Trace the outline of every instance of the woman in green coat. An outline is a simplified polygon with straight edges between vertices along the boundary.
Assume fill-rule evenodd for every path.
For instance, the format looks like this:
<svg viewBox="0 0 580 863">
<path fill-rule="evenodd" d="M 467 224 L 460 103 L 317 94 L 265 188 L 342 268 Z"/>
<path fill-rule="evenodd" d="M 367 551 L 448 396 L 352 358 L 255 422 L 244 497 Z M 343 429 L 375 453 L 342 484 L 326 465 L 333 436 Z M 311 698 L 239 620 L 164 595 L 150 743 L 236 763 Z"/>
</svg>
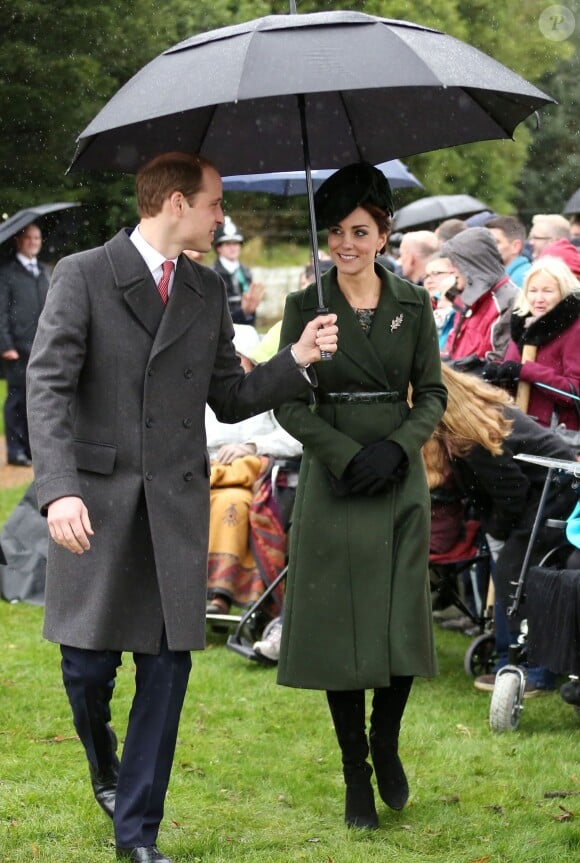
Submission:
<svg viewBox="0 0 580 863">
<path fill-rule="evenodd" d="M 405 806 L 409 788 L 398 754 L 398 730 L 414 676 L 436 674 L 428 575 L 430 502 L 420 450 L 445 410 L 446 390 L 442 383 L 438 339 L 428 293 L 375 264 L 375 257 L 384 250 L 389 235 L 393 208 L 390 187 L 382 172 L 364 162 L 344 167 L 325 182 L 314 196 L 318 227 L 328 229 L 328 247 L 335 266 L 322 278 L 325 306 L 338 315 L 339 348 L 332 360 L 317 367 L 319 385 L 314 405 L 299 397 L 277 410 L 279 422 L 305 446 L 293 519 L 278 682 L 289 686 L 325 690 L 341 750 L 346 786 L 345 820 L 348 826 L 378 828 L 368 755 L 369 746 L 381 798 L 394 810 Z M 315 285 L 287 298 L 280 345 L 292 344 L 315 314 L 318 304 Z M 365 728 L 365 689 L 374 689 L 369 740 Z"/>
</svg>

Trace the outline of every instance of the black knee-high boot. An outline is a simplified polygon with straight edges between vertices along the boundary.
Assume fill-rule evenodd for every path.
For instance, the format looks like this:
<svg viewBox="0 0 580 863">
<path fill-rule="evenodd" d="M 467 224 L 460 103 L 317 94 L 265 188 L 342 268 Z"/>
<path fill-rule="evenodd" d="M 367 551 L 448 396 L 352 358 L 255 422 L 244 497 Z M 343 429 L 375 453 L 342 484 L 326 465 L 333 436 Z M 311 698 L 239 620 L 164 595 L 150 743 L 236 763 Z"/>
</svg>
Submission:
<svg viewBox="0 0 580 863">
<path fill-rule="evenodd" d="M 369 752 L 369 748 L 365 728 L 365 690 L 355 691 L 328 691 L 327 697 L 337 737 L 342 754 L 343 771 L 346 787 L 345 810 L 345 822 L 350 827 L 378 829 L 378 820 L 371 781 L 372 769 L 366 760 Z"/>
<path fill-rule="evenodd" d="M 392 677 L 390 687 L 376 689 L 374 693 L 370 727 L 370 749 L 379 791 L 382 800 L 392 809 L 399 810 L 403 808 L 408 800 L 409 790 L 406 776 L 398 754 L 398 743 L 401 720 L 412 685 L 413 677 Z"/>
</svg>

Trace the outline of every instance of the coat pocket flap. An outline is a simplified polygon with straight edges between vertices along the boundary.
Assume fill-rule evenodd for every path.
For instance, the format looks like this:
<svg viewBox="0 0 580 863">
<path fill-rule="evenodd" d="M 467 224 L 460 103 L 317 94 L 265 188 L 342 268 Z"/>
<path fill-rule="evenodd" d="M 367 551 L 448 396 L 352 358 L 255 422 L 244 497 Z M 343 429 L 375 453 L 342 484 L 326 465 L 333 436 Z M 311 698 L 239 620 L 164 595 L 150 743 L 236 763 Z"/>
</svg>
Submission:
<svg viewBox="0 0 580 863">
<path fill-rule="evenodd" d="M 116 446 L 81 440 L 75 440 L 74 444 L 77 469 L 96 473 L 106 475 L 112 474 L 116 460 L 117 450 Z"/>
</svg>

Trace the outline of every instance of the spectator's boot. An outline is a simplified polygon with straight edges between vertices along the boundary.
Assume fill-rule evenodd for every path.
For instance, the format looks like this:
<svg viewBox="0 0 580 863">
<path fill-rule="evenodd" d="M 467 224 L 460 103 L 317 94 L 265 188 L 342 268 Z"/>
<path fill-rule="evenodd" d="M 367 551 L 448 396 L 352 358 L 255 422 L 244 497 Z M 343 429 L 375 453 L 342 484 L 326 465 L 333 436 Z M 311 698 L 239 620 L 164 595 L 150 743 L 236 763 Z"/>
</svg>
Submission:
<svg viewBox="0 0 580 863">
<path fill-rule="evenodd" d="M 393 677 L 389 687 L 376 689 L 374 693 L 369 737 L 371 755 L 381 799 L 392 809 L 399 810 L 405 806 L 409 795 L 409 788 L 404 769 L 398 754 L 398 743 L 401 720 L 407 702 L 413 679 L 412 677 Z"/>
<path fill-rule="evenodd" d="M 365 694 L 363 689 L 354 691 L 328 691 L 327 697 L 338 741 L 342 754 L 343 772 L 346 786 L 345 809 L 345 822 L 349 828 L 362 828 L 374 830 L 378 829 L 378 818 L 375 806 L 374 794 L 371 782 L 372 768 L 367 762 L 369 748 L 365 728 Z"/>
</svg>

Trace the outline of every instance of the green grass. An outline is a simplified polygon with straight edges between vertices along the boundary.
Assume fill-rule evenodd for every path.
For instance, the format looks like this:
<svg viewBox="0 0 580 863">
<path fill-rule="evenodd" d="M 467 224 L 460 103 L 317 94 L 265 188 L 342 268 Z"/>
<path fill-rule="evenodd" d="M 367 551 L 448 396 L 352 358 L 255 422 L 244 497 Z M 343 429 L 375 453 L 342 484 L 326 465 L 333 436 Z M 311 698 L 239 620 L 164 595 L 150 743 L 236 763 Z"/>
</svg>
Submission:
<svg viewBox="0 0 580 863">
<path fill-rule="evenodd" d="M 177 863 L 300 863 L 371 863 L 390 860 L 399 863 L 555 863 L 572 863 L 580 858 L 578 820 L 565 812 L 580 813 L 580 797 L 545 799 L 545 791 L 580 789 L 578 732 L 580 719 L 556 694 L 527 702 L 518 732 L 495 736 L 487 725 L 489 697 L 475 690 L 463 671 L 463 654 L 469 642 L 462 634 L 437 632 L 441 674 L 436 680 L 416 682 L 404 721 L 400 751 L 409 776 L 412 798 L 400 814 L 380 807 L 380 830 L 372 834 L 347 831 L 343 824 L 343 789 L 338 755 L 323 693 L 291 690 L 275 685 L 275 670 L 255 666 L 223 647 L 223 637 L 214 635 L 206 652 L 193 654 L 193 667 L 159 845 Z M 114 858 L 111 826 L 91 797 L 85 760 L 73 730 L 59 674 L 58 648 L 41 640 L 42 609 L 0 602 L 0 860 L 4 863 L 104 863 Z M 119 677 L 113 707 L 113 722 L 122 739 L 132 691 L 131 657 L 127 656 Z"/>
</svg>

